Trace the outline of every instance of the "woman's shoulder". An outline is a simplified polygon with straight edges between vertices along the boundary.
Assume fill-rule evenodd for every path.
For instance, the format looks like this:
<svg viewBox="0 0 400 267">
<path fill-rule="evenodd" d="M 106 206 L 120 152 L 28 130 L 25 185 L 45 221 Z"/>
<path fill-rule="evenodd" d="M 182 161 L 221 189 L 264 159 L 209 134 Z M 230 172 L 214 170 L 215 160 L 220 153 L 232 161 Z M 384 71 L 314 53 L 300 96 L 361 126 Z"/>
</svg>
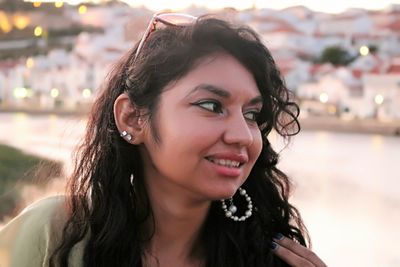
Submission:
<svg viewBox="0 0 400 267">
<path fill-rule="evenodd" d="M 27 217 L 38 217 L 38 222 L 42 222 L 46 220 L 51 218 L 55 214 L 60 214 L 58 215 L 66 214 L 66 207 L 67 200 L 66 196 L 62 195 L 53 196 L 42 199 L 35 202 L 26 207 L 16 218 L 20 216 Z"/>
<path fill-rule="evenodd" d="M 53 196 L 39 200 L 27 206 L 24 210 L 1 229 L 1 233 L 16 225 L 25 224 L 31 228 L 35 228 L 40 227 L 53 221 L 57 221 L 65 217 L 67 213 L 66 196 Z"/>
<path fill-rule="evenodd" d="M 3 227 L 0 231 L 0 266 L 44 266 L 43 264 L 50 255 L 51 251 L 56 245 L 56 241 L 60 239 L 60 234 L 67 218 L 66 196 L 54 196 L 40 200 L 30 205 L 26 208 L 16 217 Z"/>
<path fill-rule="evenodd" d="M 33 230 L 39 230 L 38 228 L 45 227 L 50 224 L 52 229 L 56 226 L 61 226 L 60 223 L 63 224 L 66 218 L 67 212 L 67 201 L 66 196 L 61 195 L 59 196 L 53 196 L 42 199 L 35 202 L 26 207 L 22 212 L 8 223 L 1 231 L 17 226 L 26 227 Z"/>
</svg>

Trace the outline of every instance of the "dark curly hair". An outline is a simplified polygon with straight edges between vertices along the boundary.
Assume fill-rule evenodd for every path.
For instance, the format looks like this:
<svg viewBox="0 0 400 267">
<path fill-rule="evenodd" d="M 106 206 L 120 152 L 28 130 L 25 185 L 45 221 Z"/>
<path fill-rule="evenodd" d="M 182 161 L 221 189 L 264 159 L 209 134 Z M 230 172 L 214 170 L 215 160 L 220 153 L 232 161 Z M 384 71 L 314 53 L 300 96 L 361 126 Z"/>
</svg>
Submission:
<svg viewBox="0 0 400 267">
<path fill-rule="evenodd" d="M 151 231 L 145 235 L 146 224 L 152 217 L 152 210 L 144 184 L 144 175 L 142 159 L 137 146 L 129 144 L 120 138 L 113 113 L 114 100 L 125 91 L 135 106 L 149 110 L 149 119 L 152 129 L 157 128 L 151 122 L 164 87 L 182 77 L 194 68 L 200 59 L 215 53 L 226 53 L 237 59 L 253 76 L 263 99 L 263 107 L 257 122 L 263 137 L 262 151 L 244 185 L 256 206 L 253 216 L 241 223 L 226 219 L 219 203 L 212 203 L 200 238 L 204 248 L 204 260 L 207 267 L 289 266 L 272 253 L 270 246 L 275 233 L 281 233 L 306 246 L 308 235 L 298 212 L 288 201 L 290 185 L 289 179 L 277 166 L 279 155 L 273 149 L 267 137 L 273 129 L 286 139 L 300 131 L 298 120 L 299 108 L 292 98 L 270 53 L 253 30 L 245 26 L 235 26 L 225 21 L 204 15 L 192 25 L 185 27 L 168 26 L 151 34 L 135 60 L 137 45 L 122 58 L 109 75 L 91 111 L 84 140 L 77 151 L 75 168 L 68 185 L 70 213 L 64 229 L 61 242 L 50 258 L 50 266 L 68 266 L 68 259 L 73 246 L 87 237 L 83 254 L 84 266 L 141 266 L 145 247 L 152 235 Z"/>
</svg>

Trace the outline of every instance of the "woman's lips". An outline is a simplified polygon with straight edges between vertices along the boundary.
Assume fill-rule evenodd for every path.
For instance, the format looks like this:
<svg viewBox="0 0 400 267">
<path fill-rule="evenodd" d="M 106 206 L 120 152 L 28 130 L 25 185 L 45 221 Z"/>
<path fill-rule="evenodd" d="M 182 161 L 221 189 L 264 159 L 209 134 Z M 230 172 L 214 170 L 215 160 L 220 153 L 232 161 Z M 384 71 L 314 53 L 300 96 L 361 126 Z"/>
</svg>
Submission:
<svg viewBox="0 0 400 267">
<path fill-rule="evenodd" d="M 242 170 L 241 166 L 244 165 L 241 163 L 229 160 L 221 159 L 216 160 L 211 158 L 206 158 L 212 168 L 218 175 L 228 177 L 237 177 L 241 175 L 242 174 Z"/>
</svg>

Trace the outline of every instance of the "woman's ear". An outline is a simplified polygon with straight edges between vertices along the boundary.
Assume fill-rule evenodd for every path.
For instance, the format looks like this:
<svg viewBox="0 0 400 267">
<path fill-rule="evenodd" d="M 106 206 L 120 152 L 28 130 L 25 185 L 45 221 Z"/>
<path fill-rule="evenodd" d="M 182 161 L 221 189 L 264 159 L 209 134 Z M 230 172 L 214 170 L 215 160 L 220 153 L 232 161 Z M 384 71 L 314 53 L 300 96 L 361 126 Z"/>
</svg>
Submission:
<svg viewBox="0 0 400 267">
<path fill-rule="evenodd" d="M 127 94 L 123 93 L 118 96 L 114 103 L 114 108 L 113 108 L 116 125 L 121 137 L 129 143 L 134 144 L 139 144 L 143 142 L 144 134 L 144 125 L 140 110 L 135 107 L 131 102 Z"/>
</svg>

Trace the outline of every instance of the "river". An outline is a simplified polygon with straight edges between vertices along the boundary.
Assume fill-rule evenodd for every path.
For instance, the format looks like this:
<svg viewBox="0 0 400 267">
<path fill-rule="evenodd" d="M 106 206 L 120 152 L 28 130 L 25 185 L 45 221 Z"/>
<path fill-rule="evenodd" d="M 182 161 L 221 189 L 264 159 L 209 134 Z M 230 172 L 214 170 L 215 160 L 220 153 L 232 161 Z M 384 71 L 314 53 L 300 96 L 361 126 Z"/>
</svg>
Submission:
<svg viewBox="0 0 400 267">
<path fill-rule="evenodd" d="M 400 236 L 400 137 L 374 135 L 337 133 L 318 131 L 303 131 L 286 146 L 277 136 L 271 135 L 272 142 L 276 150 L 282 151 L 279 166 L 290 175 L 294 186 L 291 201 L 300 210 L 311 236 L 314 251 L 330 266 L 396 267 L 400 266 L 400 253 L 398 252 Z M 79 117 L 63 117 L 52 115 L 35 116 L 21 113 L 0 113 L 0 142 L 21 148 L 26 151 L 64 162 L 67 170 L 71 168 L 71 151 L 83 134 L 86 120 Z"/>
</svg>

